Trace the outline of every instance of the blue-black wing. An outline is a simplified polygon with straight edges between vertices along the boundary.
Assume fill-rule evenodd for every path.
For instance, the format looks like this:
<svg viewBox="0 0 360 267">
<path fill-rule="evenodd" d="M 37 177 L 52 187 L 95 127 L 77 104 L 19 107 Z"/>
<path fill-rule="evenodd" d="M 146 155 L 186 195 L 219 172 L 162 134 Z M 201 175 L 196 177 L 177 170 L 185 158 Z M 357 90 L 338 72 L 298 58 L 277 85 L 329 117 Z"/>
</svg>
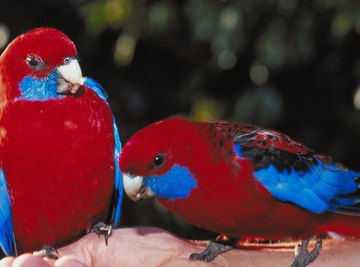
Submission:
<svg viewBox="0 0 360 267">
<path fill-rule="evenodd" d="M 285 135 L 275 131 L 265 130 L 252 126 L 246 127 L 238 127 L 234 136 L 234 149 L 238 157 L 246 158 L 251 161 L 254 167 L 254 175 L 274 197 L 282 201 L 290 202 L 315 213 L 321 213 L 329 211 L 354 215 L 360 215 L 360 208 L 359 173 L 348 169 L 341 165 L 334 162 L 330 157 L 315 153 L 307 147 Z"/>
<path fill-rule="evenodd" d="M 4 253 L 8 256 L 13 256 L 17 255 L 15 240 L 14 236 L 12 220 L 10 199 L 7 187 L 5 176 L 3 170 L 0 170 L 0 245 Z"/>
<path fill-rule="evenodd" d="M 114 149 L 114 168 L 115 172 L 114 183 L 114 190 L 112 200 L 113 204 L 110 219 L 111 217 L 111 223 L 115 226 L 119 224 L 121 215 L 121 211 L 123 195 L 123 189 L 122 174 L 119 167 L 119 157 L 121 149 L 121 144 L 118 129 L 116 123 L 115 118 L 113 118 L 113 126 L 115 146 Z M 108 105 L 107 99 L 107 95 L 105 89 L 98 83 L 90 78 L 85 78 L 84 84 L 95 92 L 96 92 L 99 97 Z"/>
</svg>

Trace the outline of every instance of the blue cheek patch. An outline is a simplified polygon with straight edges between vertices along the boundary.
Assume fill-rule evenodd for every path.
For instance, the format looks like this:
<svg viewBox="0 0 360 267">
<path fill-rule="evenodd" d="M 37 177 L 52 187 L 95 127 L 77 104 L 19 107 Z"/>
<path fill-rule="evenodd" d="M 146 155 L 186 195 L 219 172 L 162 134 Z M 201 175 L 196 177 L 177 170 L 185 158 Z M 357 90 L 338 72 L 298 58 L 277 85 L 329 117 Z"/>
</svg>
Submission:
<svg viewBox="0 0 360 267">
<path fill-rule="evenodd" d="M 45 101 L 51 99 L 59 99 L 65 97 L 65 95 L 58 94 L 56 91 L 57 89 L 59 75 L 55 69 L 48 77 L 44 78 L 39 78 L 28 76 L 24 77 L 23 80 L 19 83 L 19 87 L 21 92 L 21 96 L 15 99 L 17 100 L 38 101 Z"/>
<path fill-rule="evenodd" d="M 45 101 L 51 99 L 60 99 L 66 97 L 66 95 L 58 94 L 57 91 L 58 81 L 59 75 L 55 69 L 47 78 L 39 78 L 27 76 L 19 83 L 19 87 L 22 95 L 15 100 L 40 101 Z M 99 97 L 107 103 L 107 96 L 106 92 L 102 86 L 91 78 L 86 77 L 84 83 L 87 87 L 94 91 Z"/>
<path fill-rule="evenodd" d="M 145 178 L 144 183 L 145 187 L 149 186 L 156 196 L 161 197 L 167 198 L 171 200 L 188 197 L 193 189 L 197 187 L 197 181 L 188 170 L 186 167 L 181 167 L 175 164 L 165 175 L 159 176 L 154 176 L 147 178 Z"/>
</svg>

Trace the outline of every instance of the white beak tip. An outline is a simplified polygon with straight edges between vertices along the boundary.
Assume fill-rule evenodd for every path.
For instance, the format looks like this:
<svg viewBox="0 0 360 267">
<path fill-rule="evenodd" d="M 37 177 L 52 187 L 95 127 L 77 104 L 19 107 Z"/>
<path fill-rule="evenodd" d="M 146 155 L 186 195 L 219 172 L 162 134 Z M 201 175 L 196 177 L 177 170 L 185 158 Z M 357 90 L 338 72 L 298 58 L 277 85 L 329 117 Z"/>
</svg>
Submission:
<svg viewBox="0 0 360 267">
<path fill-rule="evenodd" d="M 66 93 L 75 94 L 82 85 L 83 85 L 84 81 L 79 63 L 76 59 L 74 59 L 68 64 L 59 66 L 57 69 L 58 72 L 61 76 L 60 80 L 59 78 L 60 83 L 58 86 L 58 93 Z"/>
<path fill-rule="evenodd" d="M 144 187 L 144 177 L 140 176 L 132 176 L 128 174 L 124 173 L 123 174 L 123 180 L 124 190 L 125 192 L 131 200 L 136 201 L 140 200 L 141 199 L 148 199 L 154 196 L 155 195 L 154 193 L 149 186 L 145 188 Z"/>
<path fill-rule="evenodd" d="M 136 176 L 134 177 L 129 175 L 125 173 L 123 173 L 123 180 L 124 190 L 125 192 L 131 200 L 136 201 L 137 201 L 141 198 L 141 194 L 140 193 L 143 183 L 143 177 L 141 176 Z"/>
</svg>

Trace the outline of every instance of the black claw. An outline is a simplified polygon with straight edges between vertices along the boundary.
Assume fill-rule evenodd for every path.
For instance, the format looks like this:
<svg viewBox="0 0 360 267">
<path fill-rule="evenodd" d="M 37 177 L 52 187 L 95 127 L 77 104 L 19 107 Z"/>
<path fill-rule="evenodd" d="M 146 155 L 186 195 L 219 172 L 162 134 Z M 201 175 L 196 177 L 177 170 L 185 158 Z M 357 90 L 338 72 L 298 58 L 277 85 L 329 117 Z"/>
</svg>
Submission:
<svg viewBox="0 0 360 267">
<path fill-rule="evenodd" d="M 48 246 L 44 246 L 41 250 L 37 251 L 34 251 L 33 254 L 41 257 L 45 257 L 50 258 L 56 260 L 60 257 L 58 252 L 54 247 Z"/>
<path fill-rule="evenodd" d="M 90 231 L 91 232 L 95 232 L 98 236 L 100 239 L 100 235 L 104 235 L 105 242 L 106 246 L 108 243 L 108 239 L 111 234 L 112 230 L 112 226 L 107 224 L 103 222 L 99 222 L 93 226 Z"/>
<path fill-rule="evenodd" d="M 313 249 L 309 252 L 308 250 L 308 246 L 311 239 L 310 237 L 309 239 L 303 240 L 298 251 L 298 254 L 295 259 L 291 266 L 292 267 L 305 267 L 317 258 L 320 252 L 320 250 L 322 246 L 322 240 L 318 240 Z"/>
<path fill-rule="evenodd" d="M 199 253 L 194 253 L 190 255 L 189 260 L 192 261 L 198 260 L 207 262 L 211 262 L 216 256 L 220 254 L 228 251 L 234 248 L 231 246 L 226 245 L 213 242 L 214 241 L 210 241 L 209 245 L 205 248 L 205 250 Z"/>
</svg>

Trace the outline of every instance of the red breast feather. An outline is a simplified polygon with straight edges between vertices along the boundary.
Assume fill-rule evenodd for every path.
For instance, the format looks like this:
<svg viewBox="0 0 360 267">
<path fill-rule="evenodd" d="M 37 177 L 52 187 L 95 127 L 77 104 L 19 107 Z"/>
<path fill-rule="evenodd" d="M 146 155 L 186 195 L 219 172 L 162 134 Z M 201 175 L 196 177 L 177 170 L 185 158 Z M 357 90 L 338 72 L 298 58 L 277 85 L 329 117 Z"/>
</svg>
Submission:
<svg viewBox="0 0 360 267">
<path fill-rule="evenodd" d="M 40 248 L 44 245 L 58 245 L 76 238 L 85 233 L 89 226 L 100 220 L 105 220 L 107 215 L 113 187 L 114 167 L 114 160 L 113 155 L 114 141 L 112 123 L 112 115 L 107 105 L 91 90 L 86 88 L 83 95 L 77 98 L 69 96 L 61 101 L 52 100 L 44 102 L 33 102 L 21 101 L 10 103 L 6 109 L 2 121 L 2 128 L 6 134 L 3 143 L 3 155 L 2 164 L 7 180 L 11 201 L 15 236 L 19 252 L 30 251 Z"/>
</svg>

